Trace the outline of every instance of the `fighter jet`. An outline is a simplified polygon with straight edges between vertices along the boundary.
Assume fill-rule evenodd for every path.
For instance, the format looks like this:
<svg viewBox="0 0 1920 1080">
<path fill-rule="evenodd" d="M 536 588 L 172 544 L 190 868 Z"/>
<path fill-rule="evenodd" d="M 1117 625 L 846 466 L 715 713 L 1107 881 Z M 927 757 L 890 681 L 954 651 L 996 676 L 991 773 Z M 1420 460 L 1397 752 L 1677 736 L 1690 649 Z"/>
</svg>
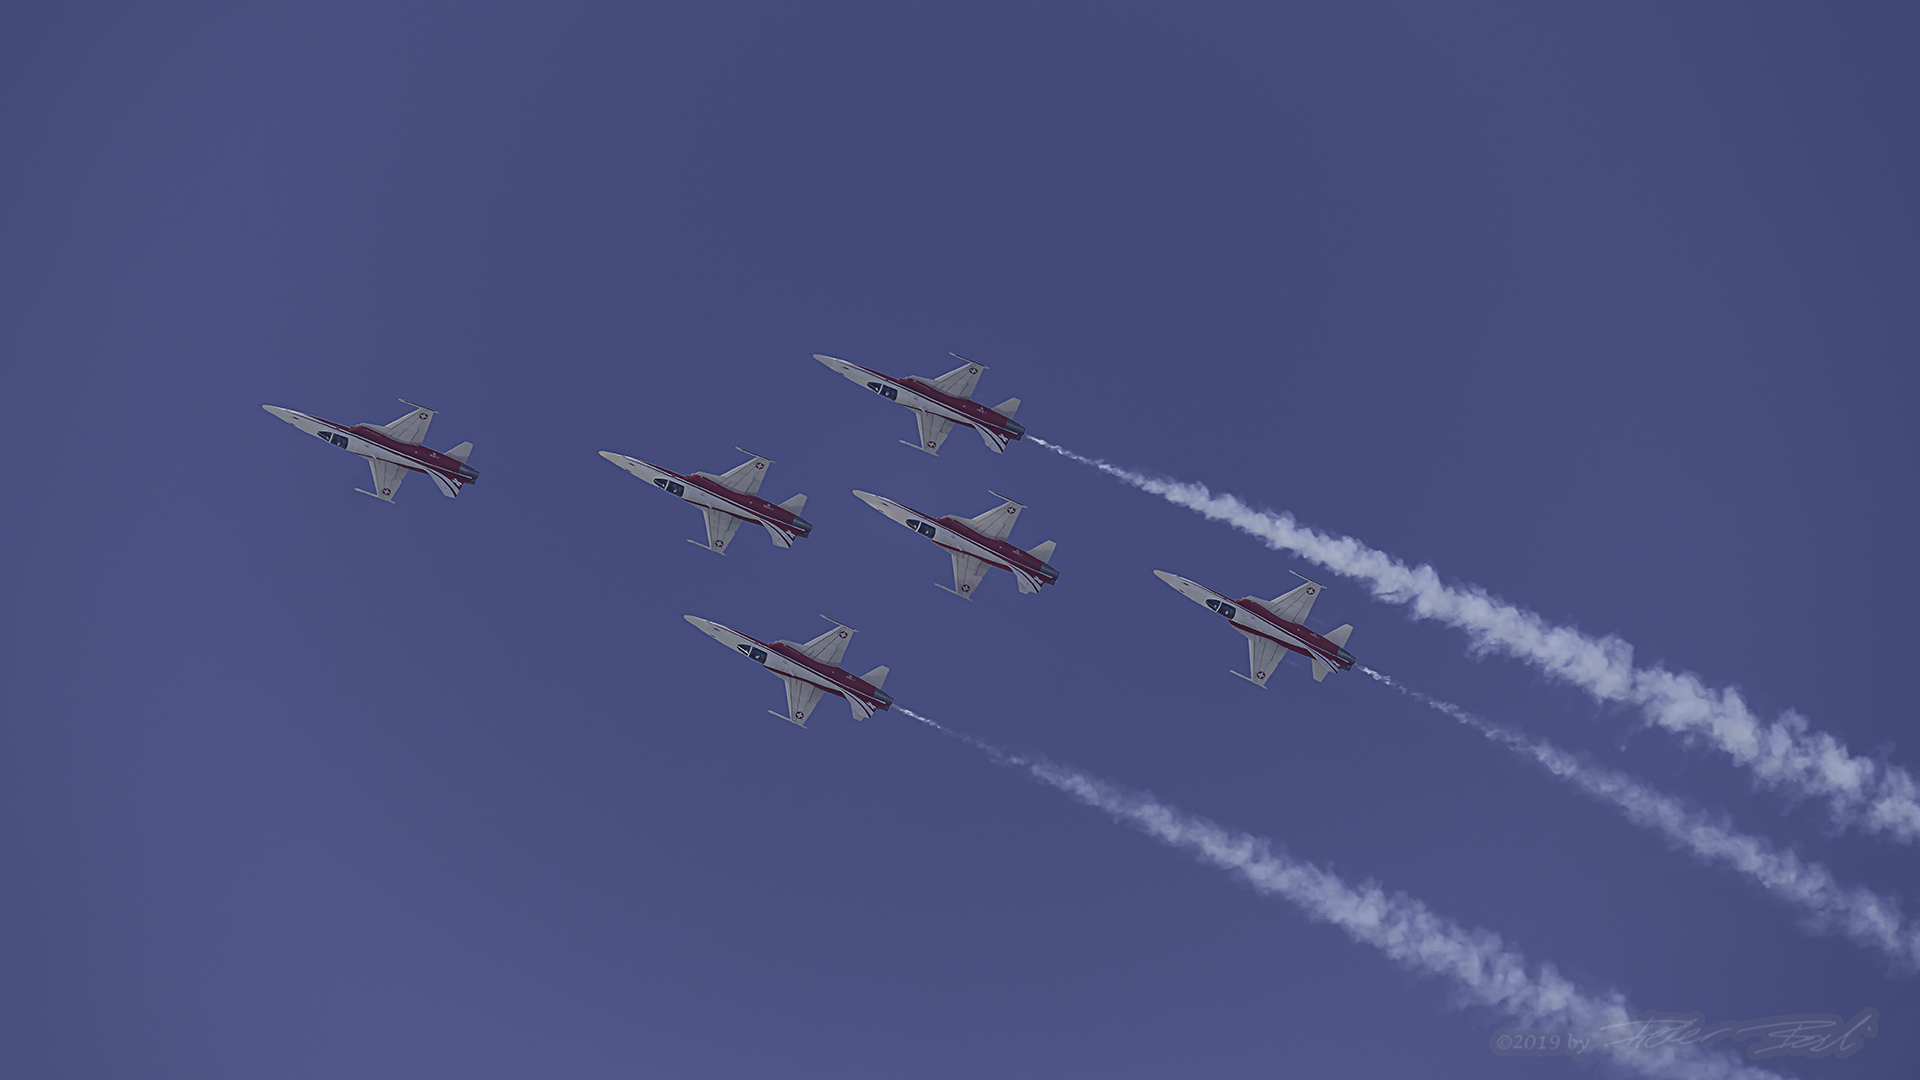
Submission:
<svg viewBox="0 0 1920 1080">
<path fill-rule="evenodd" d="M 947 517 L 935 518 L 889 499 L 857 490 L 852 493 L 893 520 L 926 537 L 952 554 L 955 587 L 936 586 L 968 600 L 990 566 L 1013 572 L 1021 594 L 1037 592 L 1040 587 L 1058 581 L 1059 572 L 1047 562 L 1055 550 L 1055 541 L 1046 541 L 1025 552 L 1005 541 L 1024 505 L 990 492 L 1005 500 L 1001 505 L 970 519 Z"/>
<path fill-rule="evenodd" d="M 882 665 L 857 678 L 839 666 L 854 630 L 833 620 L 835 628 L 804 644 L 783 640 L 768 644 L 708 620 L 687 614 L 686 620 L 718 641 L 734 649 L 783 679 L 786 687 L 788 711 L 784 714 L 768 712 L 803 727 L 824 693 L 846 698 L 855 720 L 863 720 L 890 707 L 894 699 L 880 689 L 890 671 Z"/>
<path fill-rule="evenodd" d="M 912 375 L 897 379 L 859 365 L 816 353 L 813 358 L 886 399 L 916 410 L 919 429 L 919 443 L 901 442 L 935 455 L 955 424 L 976 429 L 990 450 L 1001 454 L 1009 443 L 1022 437 L 1026 429 L 1012 419 L 1021 401 L 1014 397 L 990 409 L 970 399 L 984 366 L 950 353 L 963 362 L 961 366 L 934 380 Z"/>
<path fill-rule="evenodd" d="M 791 549 L 794 539 L 809 536 L 813 525 L 797 515 L 807 501 L 805 494 L 798 494 L 777 505 L 756 497 L 772 460 L 755 455 L 747 462 L 720 476 L 699 472 L 684 476 L 632 457 L 601 451 L 602 457 L 639 478 L 703 509 L 708 543 L 688 542 L 722 555 L 737 528 L 745 521 L 765 526 L 775 546 Z"/>
<path fill-rule="evenodd" d="M 1303 577 L 1305 584 L 1271 600 L 1259 600 L 1249 597 L 1234 600 L 1183 577 L 1156 570 L 1155 575 L 1185 596 L 1228 619 L 1234 629 L 1248 637 L 1252 677 L 1231 673 L 1264 688 L 1268 679 L 1289 651 L 1309 657 L 1315 681 L 1322 681 L 1331 670 L 1350 670 L 1356 659 L 1344 648 L 1353 628 L 1345 624 L 1323 635 L 1308 630 L 1303 624 L 1322 587 L 1317 583 Z"/>
<path fill-rule="evenodd" d="M 366 459 L 371 467 L 374 491 L 354 490 L 391 503 L 408 471 L 428 474 L 446 497 L 457 497 L 464 484 L 477 482 L 477 472 L 466 463 L 474 444 L 466 441 L 441 454 L 421 445 L 435 411 L 400 398 L 414 410 L 386 425 L 360 424 L 348 427 L 306 413 L 264 404 L 262 409 L 303 431 Z"/>
</svg>

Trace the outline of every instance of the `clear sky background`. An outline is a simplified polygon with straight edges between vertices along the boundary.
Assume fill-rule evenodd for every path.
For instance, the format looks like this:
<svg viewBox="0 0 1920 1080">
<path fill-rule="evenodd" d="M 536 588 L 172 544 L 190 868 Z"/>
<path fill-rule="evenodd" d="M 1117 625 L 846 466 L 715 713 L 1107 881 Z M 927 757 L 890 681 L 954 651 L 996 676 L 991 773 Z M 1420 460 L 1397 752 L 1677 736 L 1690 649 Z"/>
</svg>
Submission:
<svg viewBox="0 0 1920 1080">
<path fill-rule="evenodd" d="M 1920 21 L 1906 6 L 1741 4 L 1180 6 L 14 4 L 0 19 L 0 318 L 9 454 L 0 524 L 0 1074 L 59 1078 L 1572 1076 L 1592 1069 L 1491 1056 L 1492 1015 L 1325 927 L 891 712 L 857 724 L 831 699 L 805 732 L 768 716 L 782 687 L 681 621 L 693 612 L 767 639 L 818 634 L 822 612 L 859 628 L 847 666 L 887 664 L 901 705 L 1014 749 L 1043 753 L 1410 895 L 1640 1007 L 1726 1019 L 1880 1008 L 1882 1034 L 1851 1060 L 1779 1063 L 1785 1076 L 1910 1077 L 1920 1056 L 1917 982 L 1587 800 L 1450 721 L 1354 673 L 1314 684 L 1296 659 L 1262 693 L 1226 673 L 1247 663 L 1243 640 L 1149 574 L 1164 568 L 1234 594 L 1277 595 L 1311 567 L 1023 442 L 997 457 L 961 429 L 937 459 L 901 446 L 913 419 L 811 361 L 821 351 L 897 374 L 940 375 L 954 350 L 989 365 L 978 395 L 1068 448 L 1233 491 L 1638 649 L 1913 769 L 1914 596 Z M 1328 576 L 1313 627 L 1351 623 L 1362 663 L 1643 779 L 1920 907 L 1914 848 L 1848 834 L 1666 734 Z M 1028 504 L 1014 541 L 1058 540 L 1059 585 L 1031 598 L 994 572 L 971 604 L 938 591 L 949 562 L 850 496 L 853 487 L 968 516 L 1003 492 Z M 688 471 L 737 465 L 737 445 L 776 459 L 763 495 L 806 493 L 815 535 L 782 552 L 748 529 L 725 559 L 690 548 L 700 516 L 595 457 L 606 448 Z M 367 469 L 260 411 L 269 402 L 351 423 L 392 421 L 404 396 L 438 409 L 430 445 L 473 441 L 481 482 L 453 501 L 416 476 L 391 507 L 354 493 Z"/>
</svg>

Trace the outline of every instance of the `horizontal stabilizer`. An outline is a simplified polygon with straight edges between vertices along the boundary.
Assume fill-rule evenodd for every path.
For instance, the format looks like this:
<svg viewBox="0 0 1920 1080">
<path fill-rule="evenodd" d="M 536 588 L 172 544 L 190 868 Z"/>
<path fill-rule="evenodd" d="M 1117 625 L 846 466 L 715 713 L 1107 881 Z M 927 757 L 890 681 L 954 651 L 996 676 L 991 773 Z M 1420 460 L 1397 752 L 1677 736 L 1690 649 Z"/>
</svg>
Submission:
<svg viewBox="0 0 1920 1080">
<path fill-rule="evenodd" d="M 1345 647 L 1352 631 L 1353 627 L 1349 624 L 1340 626 L 1324 635 L 1326 639 L 1332 642 L 1337 646 L 1343 648 Z"/>
<path fill-rule="evenodd" d="M 1049 540 L 1029 549 L 1029 553 L 1044 562 L 1049 562 L 1054 553 L 1056 546 L 1056 541 Z"/>
<path fill-rule="evenodd" d="M 1312 662 L 1313 670 L 1313 676 L 1316 682 L 1323 681 L 1332 669 L 1319 658 L 1315 657 Z"/>
<path fill-rule="evenodd" d="M 777 505 L 797 515 L 801 512 L 807 500 L 807 496 L 803 494 L 797 494 Z"/>
<path fill-rule="evenodd" d="M 445 455 L 463 463 L 467 462 L 473 450 L 473 443 L 469 441 L 460 444 L 447 451 Z"/>
<path fill-rule="evenodd" d="M 992 411 L 999 413 L 1009 419 L 1013 418 L 1021 403 L 1020 399 L 1016 397 L 1007 400 L 999 405 L 995 406 Z"/>
<path fill-rule="evenodd" d="M 875 668 L 862 676 L 863 680 L 871 685 L 877 690 L 882 688 L 891 670 L 886 666 L 882 665 Z"/>
</svg>

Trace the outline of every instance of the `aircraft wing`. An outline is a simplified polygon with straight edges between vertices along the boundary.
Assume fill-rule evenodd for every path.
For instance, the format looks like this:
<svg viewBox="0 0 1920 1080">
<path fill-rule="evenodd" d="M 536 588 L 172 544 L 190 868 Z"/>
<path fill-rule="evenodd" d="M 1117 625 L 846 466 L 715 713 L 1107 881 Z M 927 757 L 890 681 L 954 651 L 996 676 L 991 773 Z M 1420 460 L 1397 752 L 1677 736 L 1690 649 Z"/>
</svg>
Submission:
<svg viewBox="0 0 1920 1080">
<path fill-rule="evenodd" d="M 848 646 L 853 630 L 843 626 L 837 626 L 799 647 L 800 651 L 811 658 L 830 666 L 839 666 Z"/>
<path fill-rule="evenodd" d="M 987 563 L 972 556 L 956 552 L 950 552 L 952 557 L 955 583 L 953 591 L 965 598 L 971 599 L 971 595 L 990 567 Z"/>
<path fill-rule="evenodd" d="M 950 396 L 970 400 L 981 374 L 986 366 L 967 361 L 959 367 L 934 380 L 929 381 L 928 385 Z M 956 354 L 949 354 L 959 359 L 965 360 Z"/>
<path fill-rule="evenodd" d="M 1304 624 L 1308 614 L 1315 603 L 1320 586 L 1313 582 L 1308 582 L 1268 602 L 1267 606 L 1278 617 L 1297 624 Z"/>
<path fill-rule="evenodd" d="M 1252 674 L 1252 681 L 1264 688 L 1268 679 L 1275 671 L 1280 662 L 1285 658 L 1287 650 L 1278 643 L 1270 639 L 1254 635 L 1247 634 L 1250 651 L 1249 663 Z"/>
<path fill-rule="evenodd" d="M 937 455 L 937 451 L 953 427 L 952 422 L 924 411 L 916 411 L 920 437 L 920 448 Z"/>
<path fill-rule="evenodd" d="M 1010 532 L 1024 506 L 1011 500 L 1005 500 L 1004 504 L 968 520 L 973 528 L 983 535 L 995 540 L 1005 540 Z"/>
<path fill-rule="evenodd" d="M 703 508 L 707 537 L 707 548 L 723 555 L 726 546 L 742 522 L 741 518 L 719 511 L 707 508 Z"/>
<path fill-rule="evenodd" d="M 369 459 L 373 481 L 373 490 L 366 493 L 391 503 L 407 471 L 399 465 L 376 459 Z"/>
<path fill-rule="evenodd" d="M 787 695 L 787 709 L 786 718 L 792 722 L 803 727 L 823 695 L 822 689 L 810 683 L 783 676 Z"/>
<path fill-rule="evenodd" d="M 381 430 L 398 442 L 417 445 L 423 442 L 435 411 L 422 408 L 416 408 L 409 413 L 388 424 L 381 426 Z"/>
<path fill-rule="evenodd" d="M 714 479 L 733 491 L 750 496 L 756 495 L 766 475 L 767 467 L 773 462 L 763 457 L 755 456 L 751 460 Z"/>
</svg>

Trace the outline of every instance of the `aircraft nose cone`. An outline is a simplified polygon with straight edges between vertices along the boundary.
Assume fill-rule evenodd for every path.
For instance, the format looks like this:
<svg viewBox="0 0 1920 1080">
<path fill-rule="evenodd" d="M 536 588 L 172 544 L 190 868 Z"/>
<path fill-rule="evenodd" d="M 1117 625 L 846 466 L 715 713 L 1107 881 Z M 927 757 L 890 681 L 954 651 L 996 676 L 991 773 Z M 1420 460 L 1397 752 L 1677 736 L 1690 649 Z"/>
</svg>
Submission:
<svg viewBox="0 0 1920 1080">
<path fill-rule="evenodd" d="M 852 493 L 875 509 L 885 513 L 887 508 L 885 504 L 890 501 L 881 497 L 855 489 Z"/>
<path fill-rule="evenodd" d="M 286 422 L 293 423 L 295 419 L 292 411 L 284 408 L 270 405 L 262 405 L 261 407 L 271 415 Z"/>
</svg>

